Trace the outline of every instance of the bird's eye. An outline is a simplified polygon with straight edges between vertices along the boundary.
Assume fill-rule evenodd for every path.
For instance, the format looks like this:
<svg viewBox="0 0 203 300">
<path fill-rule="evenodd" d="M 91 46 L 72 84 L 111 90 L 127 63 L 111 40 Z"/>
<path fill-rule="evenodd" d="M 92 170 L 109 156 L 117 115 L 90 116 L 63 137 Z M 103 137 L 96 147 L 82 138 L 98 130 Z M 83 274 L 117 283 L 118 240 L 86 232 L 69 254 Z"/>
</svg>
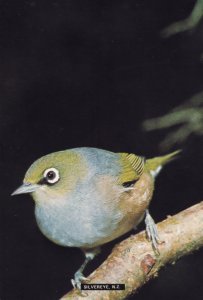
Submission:
<svg viewBox="0 0 203 300">
<path fill-rule="evenodd" d="M 59 171 L 57 169 L 53 168 L 48 168 L 50 169 L 45 170 L 44 175 L 44 177 L 47 183 L 52 184 L 53 184 L 59 181 L 60 177 L 59 175 Z"/>
</svg>

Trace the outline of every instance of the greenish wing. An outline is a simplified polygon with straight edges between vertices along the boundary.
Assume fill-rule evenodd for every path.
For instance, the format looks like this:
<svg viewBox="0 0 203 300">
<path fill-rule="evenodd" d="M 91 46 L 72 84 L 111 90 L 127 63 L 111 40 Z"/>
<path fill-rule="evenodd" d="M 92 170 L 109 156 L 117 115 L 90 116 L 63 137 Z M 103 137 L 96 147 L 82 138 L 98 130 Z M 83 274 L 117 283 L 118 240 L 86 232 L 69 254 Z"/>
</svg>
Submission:
<svg viewBox="0 0 203 300">
<path fill-rule="evenodd" d="M 142 174 L 144 170 L 145 160 L 145 158 L 134 154 L 124 153 L 118 153 L 118 154 L 120 158 L 121 167 L 121 171 L 119 175 L 118 182 L 123 185 L 126 183 L 128 183 L 136 181 Z"/>
</svg>

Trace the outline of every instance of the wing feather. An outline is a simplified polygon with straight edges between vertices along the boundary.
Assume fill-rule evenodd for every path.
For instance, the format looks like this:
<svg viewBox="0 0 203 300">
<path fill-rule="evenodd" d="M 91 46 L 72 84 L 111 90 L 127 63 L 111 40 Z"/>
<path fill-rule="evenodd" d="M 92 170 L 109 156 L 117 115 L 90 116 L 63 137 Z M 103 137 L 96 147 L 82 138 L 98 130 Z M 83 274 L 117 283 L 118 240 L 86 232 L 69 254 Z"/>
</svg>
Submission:
<svg viewBox="0 0 203 300">
<path fill-rule="evenodd" d="M 145 160 L 145 158 L 141 156 L 138 156 L 134 154 L 124 153 L 119 153 L 121 165 L 121 171 L 119 175 L 118 182 L 121 184 L 123 184 L 127 182 L 136 181 L 142 174 L 144 170 Z"/>
</svg>

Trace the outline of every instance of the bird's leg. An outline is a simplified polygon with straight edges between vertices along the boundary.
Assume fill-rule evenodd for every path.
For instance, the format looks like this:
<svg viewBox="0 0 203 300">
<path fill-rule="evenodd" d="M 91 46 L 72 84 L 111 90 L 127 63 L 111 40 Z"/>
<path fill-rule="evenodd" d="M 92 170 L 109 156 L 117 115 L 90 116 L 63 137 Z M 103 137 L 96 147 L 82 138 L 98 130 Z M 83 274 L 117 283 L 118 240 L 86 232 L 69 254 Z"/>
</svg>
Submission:
<svg viewBox="0 0 203 300">
<path fill-rule="evenodd" d="M 157 245 L 162 243 L 159 237 L 156 225 L 153 219 L 149 213 L 149 211 L 147 208 L 146 213 L 145 219 L 146 229 L 146 233 L 148 238 L 152 243 L 152 245 L 157 254 L 160 254 L 158 247 L 159 246 Z"/>
<path fill-rule="evenodd" d="M 76 272 L 74 275 L 74 279 L 71 279 L 71 282 L 74 288 L 81 289 L 81 282 L 87 280 L 87 279 L 83 274 L 83 272 L 87 264 L 92 260 L 93 260 L 96 255 L 100 252 L 100 248 L 93 248 L 95 249 L 87 250 L 83 250 L 85 255 L 85 260 L 78 270 Z"/>
</svg>

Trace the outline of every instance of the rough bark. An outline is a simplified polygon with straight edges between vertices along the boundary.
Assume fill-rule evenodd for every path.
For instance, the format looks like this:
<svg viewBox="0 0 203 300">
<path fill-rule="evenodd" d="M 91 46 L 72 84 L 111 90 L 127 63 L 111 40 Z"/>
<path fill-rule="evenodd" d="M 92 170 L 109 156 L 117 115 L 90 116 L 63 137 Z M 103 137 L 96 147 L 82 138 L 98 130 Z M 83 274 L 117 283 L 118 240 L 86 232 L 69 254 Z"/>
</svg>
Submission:
<svg viewBox="0 0 203 300">
<path fill-rule="evenodd" d="M 177 259 L 198 249 L 203 246 L 203 201 L 198 204 L 191 207 L 173 216 L 169 216 L 163 221 L 157 224 L 157 226 L 160 238 L 163 242 L 159 246 L 159 255 L 154 253 L 150 243 L 148 242 L 144 231 L 130 237 L 123 241 L 114 248 L 112 252 L 102 265 L 91 274 L 88 278 L 89 279 L 88 283 L 125 283 L 125 290 L 121 291 L 97 291 L 89 290 L 81 293 L 77 290 L 73 290 L 61 298 L 61 300 L 74 299 L 114 300 L 124 299 L 129 295 L 135 292 L 149 280 L 158 275 L 159 270 L 168 263 L 174 263 Z"/>
</svg>

